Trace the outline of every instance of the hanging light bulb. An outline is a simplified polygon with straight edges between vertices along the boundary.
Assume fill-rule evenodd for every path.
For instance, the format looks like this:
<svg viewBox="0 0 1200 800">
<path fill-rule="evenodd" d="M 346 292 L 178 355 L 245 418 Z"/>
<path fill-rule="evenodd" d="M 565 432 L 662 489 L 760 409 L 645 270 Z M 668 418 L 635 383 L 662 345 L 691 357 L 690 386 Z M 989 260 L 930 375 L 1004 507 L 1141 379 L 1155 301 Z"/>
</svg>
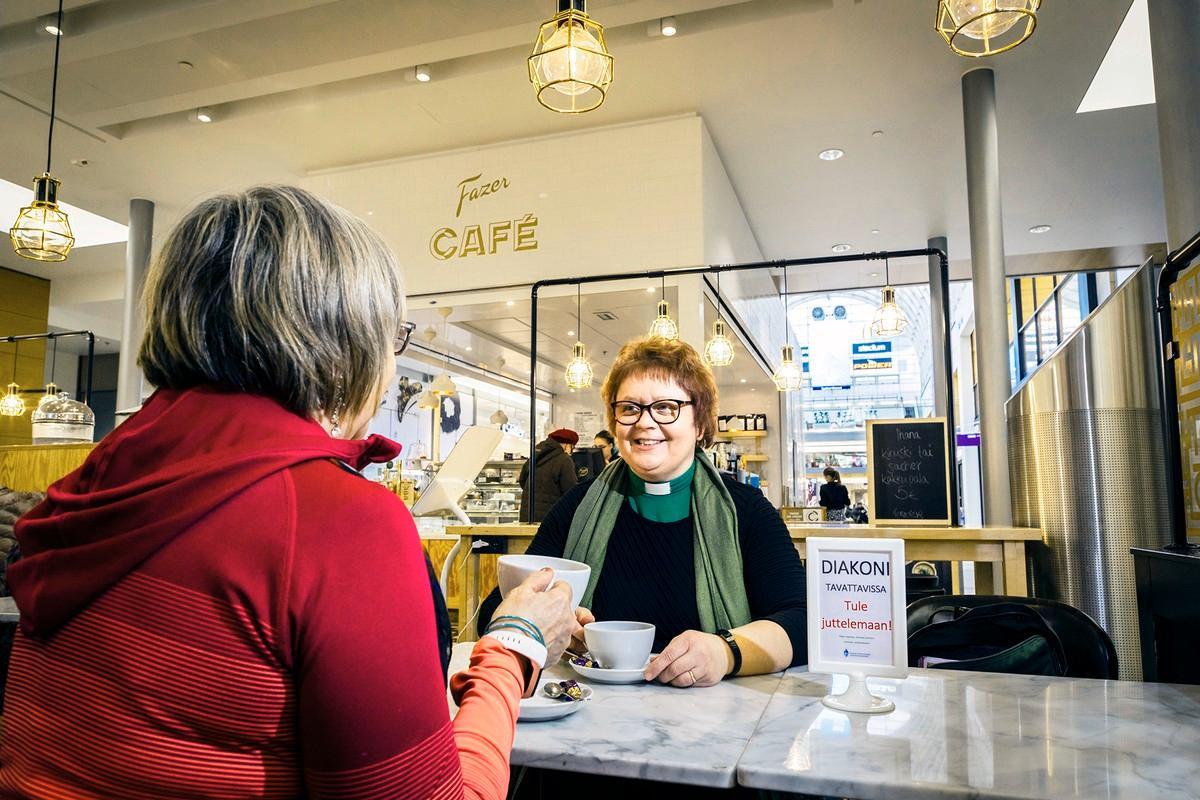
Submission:
<svg viewBox="0 0 1200 800">
<path fill-rule="evenodd" d="M 733 341 L 725 334 L 725 325 L 720 316 L 720 271 L 717 270 L 716 303 L 718 318 L 714 323 L 713 335 L 705 345 L 704 354 L 704 360 L 711 367 L 729 366 L 733 361 L 735 356 Z"/>
<path fill-rule="evenodd" d="M 730 365 L 734 360 L 735 352 L 732 340 L 726 335 L 724 322 L 718 320 L 714 322 L 713 335 L 705 345 L 704 358 L 709 367 L 721 367 Z"/>
<path fill-rule="evenodd" d="M 536 89 L 538 102 L 546 108 L 561 113 L 581 113 L 595 109 L 602 104 L 613 78 L 613 57 L 608 53 L 602 26 L 587 15 L 585 0 L 558 0 L 558 14 L 540 26 L 533 52 L 527 61 L 529 79 Z"/>
<path fill-rule="evenodd" d="M 489 422 L 494 425 L 501 426 L 506 424 L 510 421 L 507 415 L 502 409 L 498 409 L 489 417 Z"/>
<path fill-rule="evenodd" d="M 999 54 L 1020 45 L 1034 33 L 1041 0 L 938 0 L 936 30 L 955 53 L 968 57 L 984 57 Z"/>
<path fill-rule="evenodd" d="M 649 332 L 649 336 L 654 337 L 658 337 L 669 340 L 676 340 L 679 336 L 678 327 L 676 323 L 669 315 L 669 305 L 667 301 L 661 300 L 658 304 L 658 315 L 651 325 Z"/>
<path fill-rule="evenodd" d="M 781 349 L 782 363 L 772 376 L 772 380 L 780 392 L 788 392 L 801 390 L 803 382 L 803 374 L 800 365 L 795 362 L 792 345 L 784 345 Z"/>
<path fill-rule="evenodd" d="M 897 304 L 895 290 L 890 284 L 890 272 L 887 258 L 885 256 L 885 285 L 881 291 L 881 304 L 874 314 L 870 329 L 873 336 L 881 338 L 893 337 L 899 335 L 908 326 L 908 320 L 903 311 Z"/>
<path fill-rule="evenodd" d="M 449 396 L 457 393 L 457 387 L 447 372 L 443 372 L 434 378 L 430 391 L 436 396 Z"/>
<path fill-rule="evenodd" d="M 7 392 L 0 400 L 0 416 L 10 416 L 14 417 L 23 415 L 25 410 L 25 403 L 20 394 L 20 388 L 16 381 L 19 350 L 19 342 L 14 340 L 14 354 L 12 380 L 7 387 Z"/>
<path fill-rule="evenodd" d="M 576 329 L 579 333 L 580 338 L 573 347 L 573 357 L 568 363 L 565 370 L 565 377 L 566 385 L 572 390 L 589 388 L 592 384 L 593 378 L 593 369 L 585 354 L 585 347 L 582 341 L 581 310 L 581 286 L 577 282 L 577 324 Z"/>
<path fill-rule="evenodd" d="M 784 312 L 785 342 L 781 349 L 781 364 L 771 377 L 779 391 L 784 392 L 798 391 L 803 387 L 803 373 L 801 367 L 794 360 L 793 349 L 790 343 L 790 325 L 787 318 L 787 308 L 789 295 L 787 287 L 787 269 L 785 265 L 783 274 L 784 284 Z"/>
<path fill-rule="evenodd" d="M 592 385 L 593 377 L 593 369 L 586 357 L 583 342 L 576 342 L 573 350 L 574 356 L 567 365 L 565 375 L 566 385 L 571 389 L 586 389 Z"/>
<path fill-rule="evenodd" d="M 60 262 L 66 260 L 75 242 L 67 214 L 58 207 L 57 192 L 61 182 L 50 175 L 54 123 L 56 116 L 57 83 L 61 35 L 55 35 L 55 52 L 52 83 L 52 93 L 47 150 L 46 169 L 42 175 L 34 178 L 34 198 L 30 205 L 22 208 L 9 231 L 10 239 L 15 252 L 21 257 L 41 262 Z M 62 0 L 60 0 L 55 28 L 62 31 Z"/>
</svg>

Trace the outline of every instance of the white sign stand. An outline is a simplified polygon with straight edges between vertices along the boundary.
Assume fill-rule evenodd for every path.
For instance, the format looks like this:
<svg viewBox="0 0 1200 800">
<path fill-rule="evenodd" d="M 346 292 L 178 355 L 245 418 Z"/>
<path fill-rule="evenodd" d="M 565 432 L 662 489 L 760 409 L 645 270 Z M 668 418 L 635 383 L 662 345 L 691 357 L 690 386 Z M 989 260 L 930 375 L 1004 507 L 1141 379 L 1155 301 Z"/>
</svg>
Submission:
<svg viewBox="0 0 1200 800">
<path fill-rule="evenodd" d="M 861 713 L 883 713 L 895 710 L 894 702 L 871 694 L 866 683 L 867 676 L 906 678 L 908 669 L 903 540 L 829 537 L 809 537 L 807 541 L 808 647 L 810 671 L 847 674 L 851 680 L 846 693 L 824 697 L 823 704 L 836 710 Z"/>
</svg>

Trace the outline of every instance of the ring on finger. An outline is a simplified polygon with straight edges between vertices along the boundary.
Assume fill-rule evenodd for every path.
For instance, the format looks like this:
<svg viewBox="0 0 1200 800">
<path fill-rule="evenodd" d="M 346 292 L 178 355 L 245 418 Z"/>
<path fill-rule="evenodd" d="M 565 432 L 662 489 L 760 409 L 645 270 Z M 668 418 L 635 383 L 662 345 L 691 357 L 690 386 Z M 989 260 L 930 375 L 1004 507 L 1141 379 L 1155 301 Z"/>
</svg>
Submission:
<svg viewBox="0 0 1200 800">
<path fill-rule="evenodd" d="M 691 684 L 689 685 L 694 685 L 698 682 L 693 672 L 690 668 L 687 673 L 691 679 Z"/>
</svg>

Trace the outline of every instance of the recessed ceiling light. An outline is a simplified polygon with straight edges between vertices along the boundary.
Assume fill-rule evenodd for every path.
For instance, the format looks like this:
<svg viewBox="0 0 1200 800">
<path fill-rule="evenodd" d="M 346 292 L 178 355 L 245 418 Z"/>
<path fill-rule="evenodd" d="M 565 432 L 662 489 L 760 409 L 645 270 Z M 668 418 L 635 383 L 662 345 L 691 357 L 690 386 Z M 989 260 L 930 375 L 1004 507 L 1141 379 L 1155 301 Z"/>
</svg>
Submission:
<svg viewBox="0 0 1200 800">
<path fill-rule="evenodd" d="M 511 300 L 507 301 L 506 302 L 506 306 L 511 307 L 515 305 L 515 301 Z"/>
<path fill-rule="evenodd" d="M 1047 224 L 1039 224 L 1029 228 L 1029 232 L 1033 234 L 1043 234 L 1049 232 L 1052 228 L 1052 226 Z"/>
<path fill-rule="evenodd" d="M 746 383 L 747 381 L 746 377 L 739 380 L 742 383 Z"/>
<path fill-rule="evenodd" d="M 78 167 L 85 167 L 89 165 L 88 159 L 72 159 L 71 164 Z"/>
<path fill-rule="evenodd" d="M 570 336 L 574 336 L 575 335 L 575 331 L 573 330 L 569 330 L 566 335 Z"/>
<path fill-rule="evenodd" d="M 63 30 L 58 27 L 53 23 L 48 23 L 43 26 L 44 32 L 53 36 L 63 36 Z"/>
<path fill-rule="evenodd" d="M 373 210 L 369 210 L 367 213 L 368 216 L 373 216 L 374 213 Z"/>
<path fill-rule="evenodd" d="M 840 243 L 833 245 L 831 249 L 835 253 L 844 253 L 849 251 L 852 249 L 852 245 L 845 243 Z"/>
<path fill-rule="evenodd" d="M 431 74 L 429 64 L 423 64 L 421 65 L 417 65 L 414 69 L 414 77 L 417 82 L 429 82 L 431 79 Z"/>
<path fill-rule="evenodd" d="M 881 130 L 876 130 L 871 133 L 873 138 L 882 138 L 885 132 Z"/>
<path fill-rule="evenodd" d="M 466 351 L 470 351 L 472 350 L 472 346 L 470 345 L 466 345 L 465 348 Z"/>
<path fill-rule="evenodd" d="M 751 387 L 750 390 L 751 391 L 755 391 L 755 387 Z"/>
<path fill-rule="evenodd" d="M 871 232 L 872 235 L 876 235 L 880 234 L 880 229 L 872 229 Z"/>
<path fill-rule="evenodd" d="M 211 108 L 207 107 L 201 107 L 194 112 L 193 119 L 198 122 L 203 123 L 210 123 L 215 119 Z"/>
<path fill-rule="evenodd" d="M 817 155 L 821 160 L 832 161 L 842 158 L 845 154 L 844 150 L 837 148 L 830 148 L 822 151 Z"/>
<path fill-rule="evenodd" d="M 646 292 L 649 293 L 653 293 L 656 291 L 655 287 L 651 286 L 646 288 Z"/>
<path fill-rule="evenodd" d="M 871 272 L 869 277 L 875 278 L 879 277 L 879 273 L 877 272 Z"/>
<path fill-rule="evenodd" d="M 667 37 L 674 36 L 677 32 L 677 27 L 675 18 L 672 16 L 664 17 L 660 22 L 660 32 L 662 36 Z"/>
</svg>

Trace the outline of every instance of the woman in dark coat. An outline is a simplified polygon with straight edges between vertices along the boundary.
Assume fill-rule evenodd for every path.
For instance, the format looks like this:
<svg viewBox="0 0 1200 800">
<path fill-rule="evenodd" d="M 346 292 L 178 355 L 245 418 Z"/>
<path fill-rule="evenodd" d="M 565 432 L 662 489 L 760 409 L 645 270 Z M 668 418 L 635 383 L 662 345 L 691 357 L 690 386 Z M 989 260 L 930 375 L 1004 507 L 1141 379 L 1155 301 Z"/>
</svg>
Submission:
<svg viewBox="0 0 1200 800">
<path fill-rule="evenodd" d="M 819 505 L 827 510 L 826 519 L 830 521 L 845 521 L 846 508 L 850 506 L 848 490 L 841 482 L 839 471 L 831 467 L 827 467 L 823 473 L 827 482 L 820 487 L 819 498 Z"/>
<path fill-rule="evenodd" d="M 577 484 L 577 477 L 571 454 L 578 441 L 578 433 L 568 429 L 559 429 L 550 433 L 536 448 L 536 467 L 535 472 L 536 484 L 534 513 L 531 519 L 529 505 L 529 466 L 527 462 L 521 469 L 518 480 L 522 488 L 519 516 L 521 522 L 540 522 L 563 495 Z"/>
</svg>

